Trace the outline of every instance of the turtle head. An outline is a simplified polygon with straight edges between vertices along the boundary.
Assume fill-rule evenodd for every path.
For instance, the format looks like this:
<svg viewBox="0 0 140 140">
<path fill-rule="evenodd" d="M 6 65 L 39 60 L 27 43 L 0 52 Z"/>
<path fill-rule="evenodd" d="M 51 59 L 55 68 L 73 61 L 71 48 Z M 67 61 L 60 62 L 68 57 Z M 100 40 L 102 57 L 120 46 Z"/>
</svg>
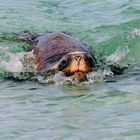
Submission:
<svg viewBox="0 0 140 140">
<path fill-rule="evenodd" d="M 86 79 L 86 74 L 92 71 L 95 66 L 96 62 L 95 58 L 94 58 L 87 53 L 85 52 L 71 52 L 73 53 L 69 53 L 62 57 L 62 59 L 61 59 L 59 64 L 58 65 L 58 70 L 63 72 L 66 76 L 73 76 L 73 80 L 80 81 L 86 81 L 87 77 Z"/>
</svg>

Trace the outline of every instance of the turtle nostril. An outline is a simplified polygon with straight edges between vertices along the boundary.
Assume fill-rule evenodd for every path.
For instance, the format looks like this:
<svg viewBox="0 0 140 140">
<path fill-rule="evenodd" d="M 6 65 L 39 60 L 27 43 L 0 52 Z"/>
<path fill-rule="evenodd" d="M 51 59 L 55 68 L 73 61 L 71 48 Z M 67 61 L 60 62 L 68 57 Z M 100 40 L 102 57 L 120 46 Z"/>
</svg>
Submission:
<svg viewBox="0 0 140 140">
<path fill-rule="evenodd" d="M 79 63 L 81 61 L 82 57 L 80 56 L 76 56 L 74 57 L 77 62 Z"/>
</svg>

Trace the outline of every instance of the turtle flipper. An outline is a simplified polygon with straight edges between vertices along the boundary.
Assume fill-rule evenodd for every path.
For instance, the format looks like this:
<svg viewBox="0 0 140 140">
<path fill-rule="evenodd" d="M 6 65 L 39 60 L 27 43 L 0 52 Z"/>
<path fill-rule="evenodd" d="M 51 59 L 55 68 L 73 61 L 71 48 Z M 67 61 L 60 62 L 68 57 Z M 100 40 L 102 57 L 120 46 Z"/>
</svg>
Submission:
<svg viewBox="0 0 140 140">
<path fill-rule="evenodd" d="M 12 39 L 18 41 L 24 41 L 30 44 L 32 44 L 34 41 L 39 35 L 35 34 L 37 33 L 26 31 L 22 31 L 24 32 L 13 33 L 12 35 Z"/>
</svg>

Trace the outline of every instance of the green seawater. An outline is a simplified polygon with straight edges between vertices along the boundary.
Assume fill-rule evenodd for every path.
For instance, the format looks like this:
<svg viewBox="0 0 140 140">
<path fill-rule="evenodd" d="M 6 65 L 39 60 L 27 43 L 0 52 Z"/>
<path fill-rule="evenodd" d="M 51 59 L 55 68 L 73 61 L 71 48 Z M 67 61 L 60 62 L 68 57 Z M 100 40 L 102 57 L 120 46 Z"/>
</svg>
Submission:
<svg viewBox="0 0 140 140">
<path fill-rule="evenodd" d="M 96 56 L 98 60 L 105 57 L 111 58 L 115 56 L 115 58 L 122 56 L 119 65 L 130 65 L 129 69 L 124 72 L 124 74 L 119 76 L 112 80 L 106 82 L 104 81 L 98 83 L 80 84 L 75 86 L 69 85 L 41 84 L 34 81 L 15 81 L 2 79 L 9 74 L 2 69 L 0 69 L 0 140 L 139 140 L 140 138 L 140 1 L 138 0 L 66 0 L 0 0 L 0 68 L 4 59 L 4 61 L 8 62 L 10 56 L 24 51 L 28 45 L 23 42 L 19 42 L 15 41 L 10 38 L 12 33 L 26 31 L 35 32 L 39 34 L 44 34 L 48 32 L 59 31 L 67 32 L 79 40 L 87 44 L 96 52 Z"/>
</svg>

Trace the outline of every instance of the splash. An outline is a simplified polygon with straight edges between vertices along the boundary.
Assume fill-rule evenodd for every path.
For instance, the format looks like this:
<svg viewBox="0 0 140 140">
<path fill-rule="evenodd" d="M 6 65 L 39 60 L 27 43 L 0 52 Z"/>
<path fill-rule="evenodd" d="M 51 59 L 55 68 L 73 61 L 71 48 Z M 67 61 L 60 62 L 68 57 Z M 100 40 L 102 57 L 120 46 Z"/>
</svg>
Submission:
<svg viewBox="0 0 140 140">
<path fill-rule="evenodd" d="M 14 53 L 10 52 L 10 51 L 9 47 L 1 46 L 0 47 L 0 70 L 12 73 L 12 76 L 18 79 L 18 78 L 22 79 L 22 76 L 20 75 L 26 75 L 27 78 L 31 80 L 36 80 L 41 83 L 45 83 L 47 84 L 54 83 L 59 85 L 66 84 L 74 84 L 78 83 L 77 81 L 73 81 L 73 78 L 64 76 L 62 73 L 58 72 L 56 72 L 52 74 L 41 73 L 37 73 L 36 68 L 36 66 L 34 62 L 34 58 L 33 51 L 27 52 Z M 116 51 L 114 51 L 111 55 L 107 56 L 103 56 L 103 63 L 99 63 L 99 66 L 97 70 L 87 75 L 88 82 L 84 82 L 87 83 L 94 83 L 98 82 L 103 81 L 109 77 L 113 77 L 114 75 L 109 66 L 110 64 L 113 65 L 119 65 L 122 60 L 130 53 L 130 50 L 132 52 L 129 47 L 129 41 L 133 40 L 133 38 L 138 37 L 140 36 L 140 30 L 138 29 L 134 29 L 133 31 L 128 34 L 126 38 L 128 39 L 127 42 L 123 42 L 122 45 L 122 46 L 117 47 Z"/>
<path fill-rule="evenodd" d="M 34 56 L 32 51 L 28 52 L 12 53 L 10 51 L 9 47 L 5 47 L 1 46 L 0 49 L 1 54 L 0 65 L 0 69 L 4 71 L 16 73 L 25 72 L 34 72 L 36 68 L 34 67 L 36 67 L 34 63 L 33 64 Z"/>
<path fill-rule="evenodd" d="M 33 51 L 28 52 L 12 53 L 10 51 L 9 47 L 5 47 L 1 46 L 0 49 L 1 54 L 0 65 L 0 70 L 5 71 L 10 73 L 9 76 L 16 79 L 24 80 L 28 79 L 32 80 L 37 81 L 40 83 L 46 84 L 50 84 L 54 83 L 58 85 L 76 85 L 80 83 L 77 81 L 73 81 L 73 77 L 72 76 L 68 77 L 65 76 L 62 72 L 50 71 L 50 73 L 40 73 L 36 71 L 36 66 L 34 62 L 34 58 Z M 84 82 L 86 84 L 95 83 L 103 80 L 108 77 L 112 77 L 113 75 L 113 74 L 109 68 L 110 67 L 104 66 L 101 64 L 97 71 L 95 71 L 89 74 L 87 74 L 87 77 L 88 81 Z M 115 58 L 117 53 L 114 54 L 111 56 Z"/>
<path fill-rule="evenodd" d="M 124 58 L 125 58 L 125 57 L 129 52 L 129 50 L 128 46 L 123 46 L 125 47 L 121 47 L 117 48 L 117 49 L 114 53 L 109 56 L 106 56 L 105 59 L 107 63 L 110 62 L 114 63 L 119 64 L 120 61 Z"/>
<path fill-rule="evenodd" d="M 104 68 L 100 68 L 96 71 L 94 71 L 86 75 L 87 77 L 87 81 L 82 82 L 76 81 L 73 80 L 73 76 L 67 77 L 61 72 L 56 72 L 54 75 L 48 76 L 44 78 L 43 74 L 42 76 L 39 75 L 34 78 L 37 78 L 40 83 L 45 83 L 49 84 L 53 83 L 53 84 L 55 83 L 57 85 L 75 85 L 73 86 L 77 85 L 76 86 L 82 83 L 82 84 L 86 85 L 95 83 L 102 82 L 106 79 L 110 77 L 110 78 L 114 76 L 113 72 L 108 68 L 106 67 L 107 68 L 102 69 Z"/>
<path fill-rule="evenodd" d="M 1 54 L 0 57 L 1 55 L 0 64 L 0 69 L 1 69 L 5 71 L 16 71 L 14 70 L 19 71 L 20 68 L 21 70 L 21 64 L 20 66 L 21 62 L 20 64 L 17 60 L 21 58 L 14 57 L 14 54 L 10 53 L 9 47 L 1 46 L 0 49 Z"/>
</svg>

